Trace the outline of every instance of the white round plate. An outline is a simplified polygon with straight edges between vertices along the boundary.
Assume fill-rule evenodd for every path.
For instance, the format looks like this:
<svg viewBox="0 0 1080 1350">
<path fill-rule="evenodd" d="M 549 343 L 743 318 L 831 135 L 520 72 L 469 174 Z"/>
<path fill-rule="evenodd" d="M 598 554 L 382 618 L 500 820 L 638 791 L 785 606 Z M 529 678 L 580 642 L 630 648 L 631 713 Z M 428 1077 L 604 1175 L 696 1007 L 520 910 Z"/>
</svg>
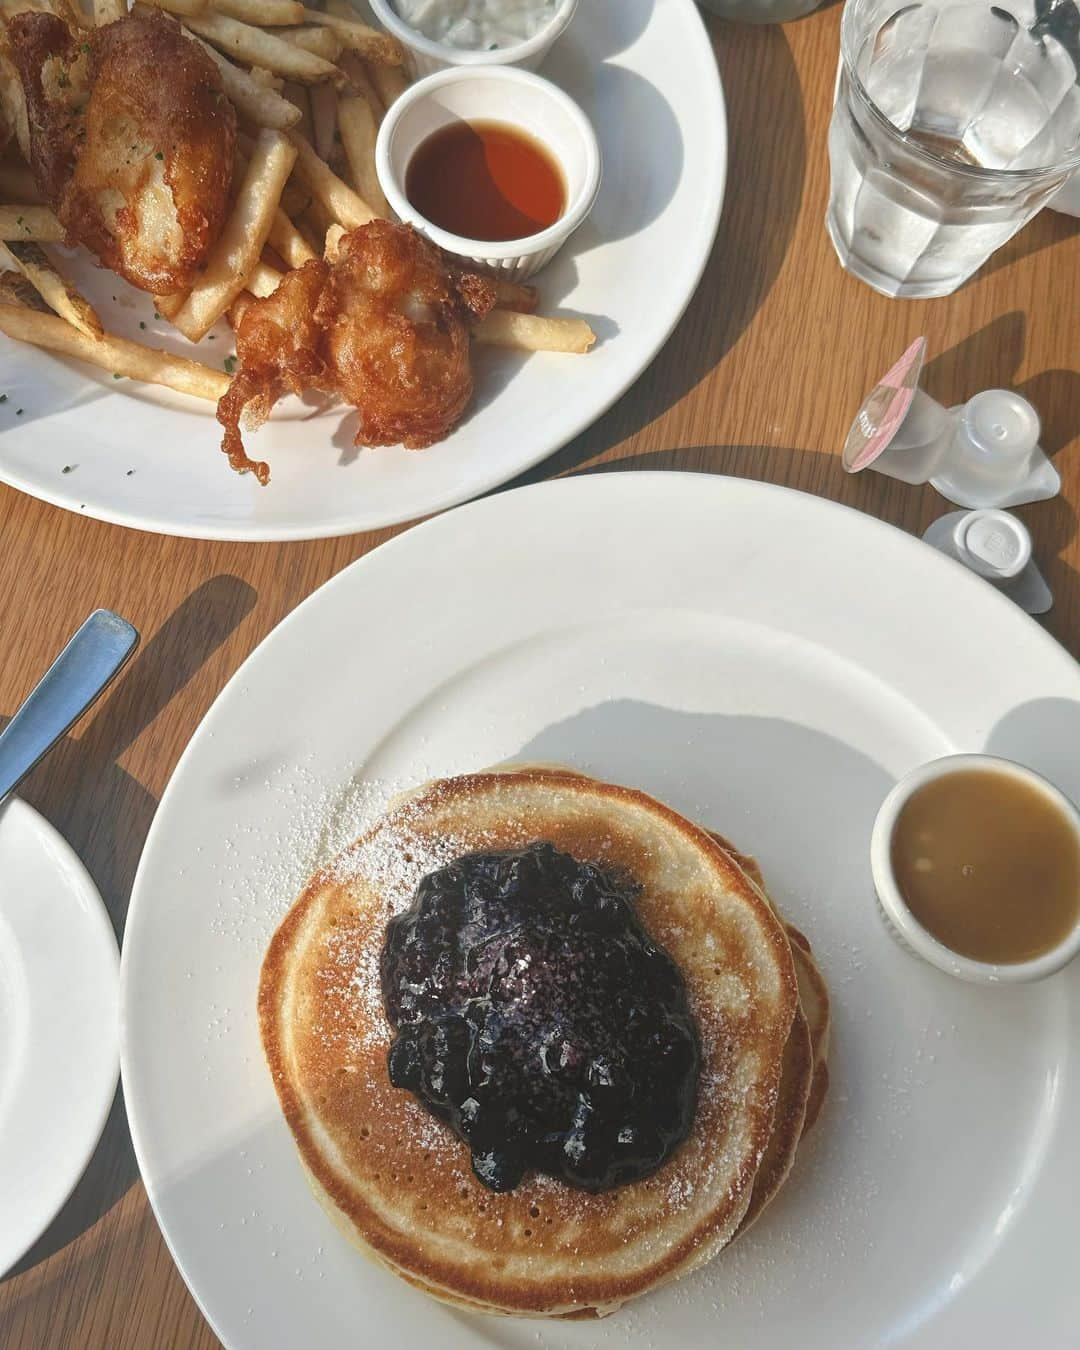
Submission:
<svg viewBox="0 0 1080 1350">
<path fill-rule="evenodd" d="M 537 281 L 545 313 L 585 314 L 601 340 L 587 357 L 475 349 L 477 393 L 473 410 L 449 439 L 420 453 L 401 449 L 353 450 L 355 418 L 290 399 L 247 446 L 272 466 L 269 487 L 232 472 L 219 449 L 221 436 L 212 405 L 113 377 L 0 338 L 0 390 L 9 396 L 0 409 L 0 480 L 55 504 L 124 525 L 176 535 L 253 541 L 316 538 L 378 528 L 438 511 L 489 490 L 534 465 L 588 427 L 636 380 L 672 332 L 697 284 L 715 238 L 727 165 L 726 119 L 720 82 L 708 36 L 692 0 L 622 0 L 584 5 L 540 72 L 574 95 L 594 123 L 606 164 L 600 197 L 590 218 Z M 154 316 L 153 301 L 81 256 L 72 270 L 109 329 L 129 338 L 171 347 L 216 366 L 233 350 L 230 331 L 222 325 L 195 350 Z"/>
<path fill-rule="evenodd" d="M 234 1350 L 349 1347 L 660 1350 L 695 1345 L 835 1347 L 1075 1347 L 1080 1311 L 1078 1280 L 1080 964 L 1038 986 L 978 988 L 951 979 L 901 950 L 878 917 L 868 863 L 873 817 L 894 780 L 917 763 L 959 750 L 987 750 L 1029 763 L 1080 798 L 1080 671 L 1063 650 L 992 588 L 916 540 L 842 507 L 766 485 L 697 475 L 602 474 L 529 488 L 473 504 L 394 539 L 320 589 L 268 638 L 223 691 L 184 756 L 157 813 L 134 889 L 122 964 L 123 1080 L 136 1150 L 152 1203 L 182 1273 L 223 1342 Z M 259 964 L 271 933 L 311 871 L 391 792 L 427 778 L 509 760 L 555 760 L 651 792 L 756 855 L 783 911 L 810 936 L 834 996 L 830 1097 L 784 1191 L 751 1233 L 701 1272 L 598 1323 L 547 1324 L 455 1314 L 371 1264 L 346 1244 L 309 1193 L 261 1055 L 255 1011 Z"/>
<path fill-rule="evenodd" d="M 22 800 L 13 797 L 0 807 L 0 1198 L 0 1274 L 10 1268 L 46 1229 L 80 1178 L 101 1135 L 116 1088 L 119 1064 L 118 1029 L 118 949 L 110 922 L 94 883 L 70 847 L 48 822 Z"/>
</svg>

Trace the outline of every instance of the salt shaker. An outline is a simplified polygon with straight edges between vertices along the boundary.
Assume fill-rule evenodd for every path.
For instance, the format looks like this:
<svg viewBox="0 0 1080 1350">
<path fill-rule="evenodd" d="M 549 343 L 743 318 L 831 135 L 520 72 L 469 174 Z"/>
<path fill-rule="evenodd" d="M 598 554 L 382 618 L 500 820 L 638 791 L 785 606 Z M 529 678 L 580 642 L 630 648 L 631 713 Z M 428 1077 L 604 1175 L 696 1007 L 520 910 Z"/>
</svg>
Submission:
<svg viewBox="0 0 1080 1350">
<path fill-rule="evenodd" d="M 925 542 L 961 563 L 996 587 L 1030 614 L 1041 614 L 1050 609 L 1053 603 L 1052 594 L 1033 559 L 1031 535 L 1022 521 L 1004 510 L 979 509 L 949 513 L 931 524 L 923 536 Z"/>
</svg>

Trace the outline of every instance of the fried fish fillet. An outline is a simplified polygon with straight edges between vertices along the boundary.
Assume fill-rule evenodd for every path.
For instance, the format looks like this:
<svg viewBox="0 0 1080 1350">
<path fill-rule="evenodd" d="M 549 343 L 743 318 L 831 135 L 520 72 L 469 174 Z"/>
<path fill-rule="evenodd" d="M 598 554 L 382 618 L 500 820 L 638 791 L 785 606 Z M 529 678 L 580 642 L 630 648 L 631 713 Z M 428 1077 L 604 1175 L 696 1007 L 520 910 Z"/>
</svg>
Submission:
<svg viewBox="0 0 1080 1350">
<path fill-rule="evenodd" d="M 234 470 L 253 471 L 263 484 L 269 479 L 268 465 L 250 460 L 244 449 L 239 426 L 259 426 L 283 394 L 314 389 L 339 396 L 359 409 L 358 446 L 402 445 L 420 450 L 445 436 L 465 411 L 473 393 L 470 328 L 495 305 L 496 284 L 479 276 L 454 272 L 434 247 L 410 227 L 378 219 L 342 236 L 336 260 L 314 259 L 288 274 L 272 295 L 248 304 L 236 326 L 237 373 L 217 412 L 225 431 L 222 446 Z"/>
<path fill-rule="evenodd" d="M 234 162 L 236 118 L 214 63 L 169 17 L 157 11 L 121 20 L 90 32 L 75 31 L 55 15 L 37 12 L 16 14 L 8 23 L 12 56 L 20 77 L 28 113 L 31 163 L 39 188 L 56 211 L 72 243 L 84 243 L 102 263 L 142 290 L 163 294 L 189 290 L 219 234 L 226 215 Z"/>
</svg>

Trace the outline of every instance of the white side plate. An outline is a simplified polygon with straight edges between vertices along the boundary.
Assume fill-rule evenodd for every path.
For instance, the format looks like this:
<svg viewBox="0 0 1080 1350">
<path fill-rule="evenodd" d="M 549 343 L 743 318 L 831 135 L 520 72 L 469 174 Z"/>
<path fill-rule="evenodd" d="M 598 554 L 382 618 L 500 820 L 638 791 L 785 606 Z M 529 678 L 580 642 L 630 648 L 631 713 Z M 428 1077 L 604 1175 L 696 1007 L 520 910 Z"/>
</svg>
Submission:
<svg viewBox="0 0 1080 1350">
<path fill-rule="evenodd" d="M 117 999 L 118 953 L 113 930 L 97 890 L 81 862 L 51 825 L 21 799 L 13 798 L 0 808 L 0 1209 L 0 1275 L 14 1264 L 45 1230 L 77 1183 L 101 1134 L 116 1087 L 119 1063 Z"/>
</svg>

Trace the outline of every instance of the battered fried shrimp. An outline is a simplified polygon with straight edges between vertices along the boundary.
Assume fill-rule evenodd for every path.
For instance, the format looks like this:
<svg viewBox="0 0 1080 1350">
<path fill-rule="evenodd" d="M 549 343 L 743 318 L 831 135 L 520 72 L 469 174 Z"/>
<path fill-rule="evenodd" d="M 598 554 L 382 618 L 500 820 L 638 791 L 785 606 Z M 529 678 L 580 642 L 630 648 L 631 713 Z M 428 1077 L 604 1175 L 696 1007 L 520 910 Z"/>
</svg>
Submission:
<svg viewBox="0 0 1080 1350">
<path fill-rule="evenodd" d="M 464 412 L 473 393 L 470 326 L 489 311 L 497 298 L 495 284 L 479 276 L 454 272 L 437 250 L 412 228 L 379 219 L 342 236 L 335 261 L 316 259 L 289 273 L 271 296 L 250 302 L 236 323 L 238 368 L 230 388 L 218 405 L 218 419 L 225 429 L 222 447 L 235 470 L 254 472 L 262 484 L 269 480 L 268 466 L 247 457 L 239 426 L 258 427 L 283 393 L 314 389 L 338 395 L 359 409 L 356 444 L 368 446 L 398 445 L 419 450 L 446 436 Z"/>
<path fill-rule="evenodd" d="M 39 187 L 64 225 L 70 243 L 84 243 L 104 264 L 141 289 L 164 295 L 189 290 L 224 224 L 233 169 L 236 113 L 224 94 L 218 69 L 199 46 L 185 37 L 175 21 L 158 11 L 126 18 L 87 33 L 75 31 L 55 15 L 30 11 L 13 16 L 8 23 L 13 59 L 18 70 L 29 115 L 31 164 Z"/>
</svg>

